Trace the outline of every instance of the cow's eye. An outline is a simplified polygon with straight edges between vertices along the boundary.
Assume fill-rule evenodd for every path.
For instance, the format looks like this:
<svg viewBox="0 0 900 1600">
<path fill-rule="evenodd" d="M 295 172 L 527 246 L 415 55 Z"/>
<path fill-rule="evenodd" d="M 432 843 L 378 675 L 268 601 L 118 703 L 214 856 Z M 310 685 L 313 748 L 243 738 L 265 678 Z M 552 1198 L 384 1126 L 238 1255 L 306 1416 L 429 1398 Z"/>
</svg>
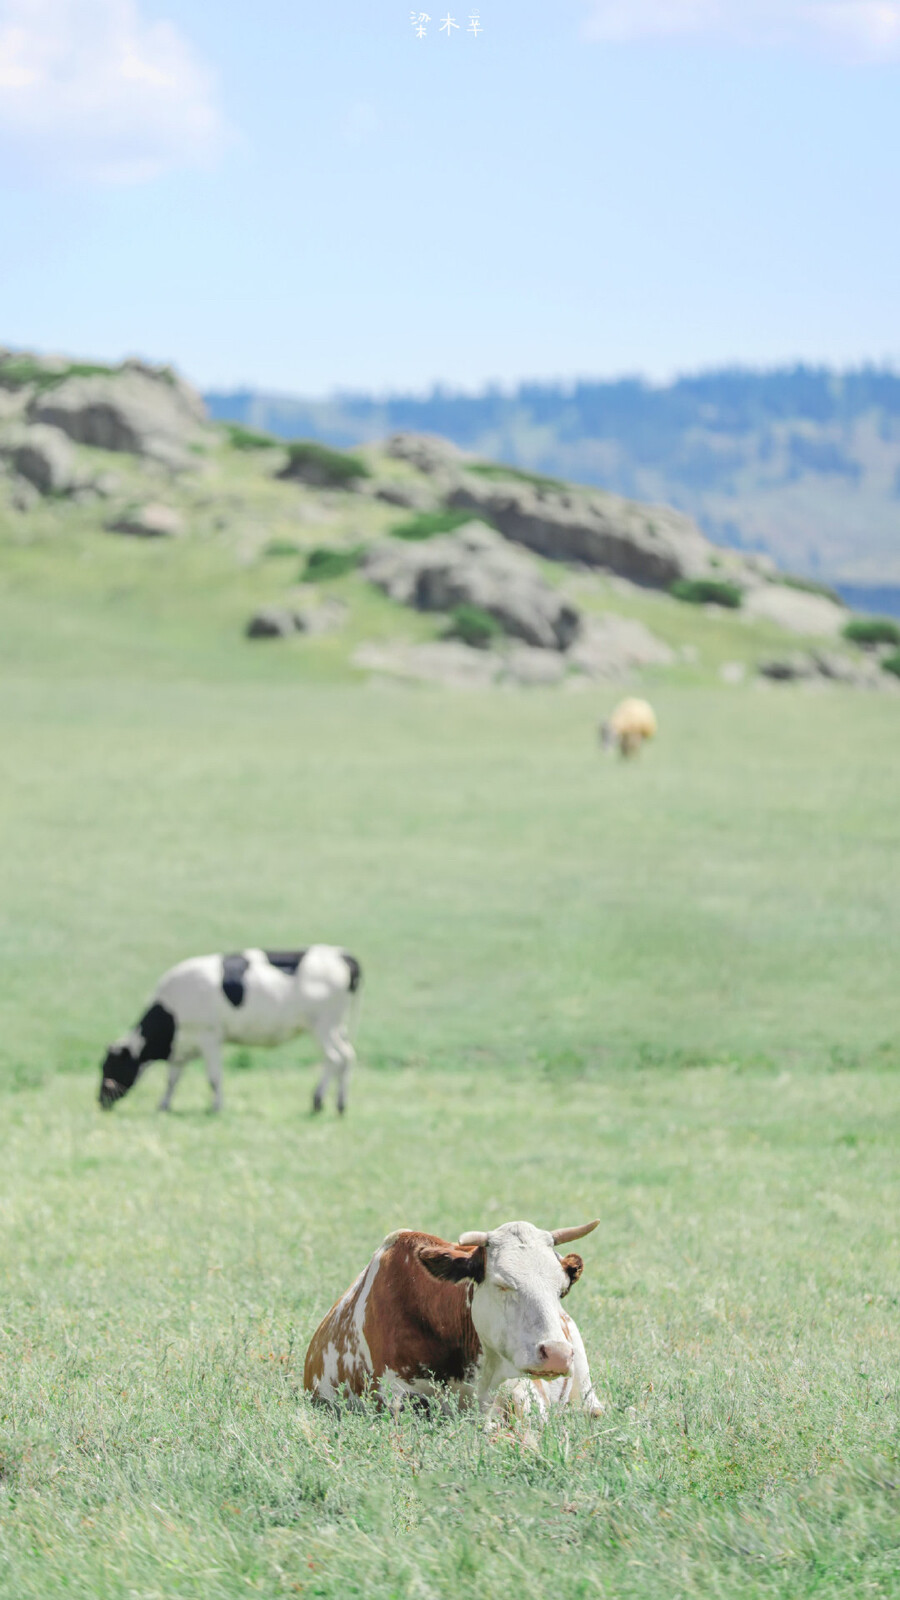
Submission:
<svg viewBox="0 0 900 1600">
<path fill-rule="evenodd" d="M 495 1282 L 495 1287 L 502 1293 L 510 1293 L 514 1292 L 514 1286 L 512 1285 L 500 1282 Z"/>
</svg>

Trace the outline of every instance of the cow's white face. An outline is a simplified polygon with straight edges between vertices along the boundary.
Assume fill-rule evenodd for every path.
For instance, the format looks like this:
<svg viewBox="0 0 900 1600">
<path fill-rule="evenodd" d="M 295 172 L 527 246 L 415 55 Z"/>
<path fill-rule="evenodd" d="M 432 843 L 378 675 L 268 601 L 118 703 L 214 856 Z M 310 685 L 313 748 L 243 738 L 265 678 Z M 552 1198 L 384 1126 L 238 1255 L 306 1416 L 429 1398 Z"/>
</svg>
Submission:
<svg viewBox="0 0 900 1600">
<path fill-rule="evenodd" d="M 484 1241 L 471 1249 L 468 1236 L 463 1235 L 459 1246 L 446 1248 L 428 1247 L 420 1253 L 421 1262 L 435 1276 L 460 1281 L 468 1277 L 474 1284 L 470 1302 L 472 1321 L 485 1352 L 503 1360 L 519 1374 L 548 1378 L 566 1376 L 572 1370 L 574 1351 L 563 1329 L 560 1301 L 583 1271 L 581 1256 L 569 1255 L 561 1259 L 555 1251 L 553 1234 L 526 1222 L 510 1222 L 484 1235 L 470 1236 Z"/>
<path fill-rule="evenodd" d="M 496 1353 L 519 1372 L 542 1377 L 565 1376 L 571 1371 L 574 1353 L 562 1327 L 560 1301 L 582 1269 L 579 1257 L 569 1259 L 573 1275 L 556 1254 L 551 1234 L 526 1222 L 512 1222 L 490 1232 L 485 1250 L 485 1276 L 474 1290 L 471 1303 L 472 1320 L 484 1350 Z"/>
</svg>

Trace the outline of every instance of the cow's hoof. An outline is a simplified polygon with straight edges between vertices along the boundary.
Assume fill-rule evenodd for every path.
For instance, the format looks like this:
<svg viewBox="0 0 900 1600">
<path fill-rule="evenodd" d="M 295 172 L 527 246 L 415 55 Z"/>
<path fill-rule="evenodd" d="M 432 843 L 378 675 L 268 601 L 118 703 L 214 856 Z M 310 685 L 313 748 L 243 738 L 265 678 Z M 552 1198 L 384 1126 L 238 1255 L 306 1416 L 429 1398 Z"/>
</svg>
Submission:
<svg viewBox="0 0 900 1600">
<path fill-rule="evenodd" d="M 346 1108 L 345 1103 L 338 1102 L 337 1107 L 338 1114 L 342 1116 L 345 1114 Z"/>
<path fill-rule="evenodd" d="M 317 1091 L 314 1095 L 312 1103 L 312 1114 L 317 1114 L 321 1112 L 323 1108 L 323 1100 L 320 1094 Z"/>
<path fill-rule="evenodd" d="M 158 1113 L 167 1113 L 171 1110 L 169 1104 L 163 1101 L 158 1104 L 157 1109 Z"/>
</svg>

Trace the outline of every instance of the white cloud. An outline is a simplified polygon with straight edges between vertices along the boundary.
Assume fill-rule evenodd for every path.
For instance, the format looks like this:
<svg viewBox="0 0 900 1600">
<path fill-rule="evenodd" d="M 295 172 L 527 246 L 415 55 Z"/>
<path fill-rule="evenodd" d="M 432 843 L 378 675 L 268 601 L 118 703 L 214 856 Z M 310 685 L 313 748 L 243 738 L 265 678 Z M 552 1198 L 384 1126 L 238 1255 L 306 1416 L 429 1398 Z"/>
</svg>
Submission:
<svg viewBox="0 0 900 1600">
<path fill-rule="evenodd" d="M 135 0 L 0 0 L 0 151 L 18 163 L 96 182 L 139 184 L 173 168 L 204 163 L 220 149 L 224 131 L 210 75 L 179 30 L 168 22 L 143 20 Z"/>
<path fill-rule="evenodd" d="M 702 36 L 725 39 L 744 44 L 810 46 L 864 59 L 900 59 L 900 0 L 591 0 L 584 30 L 589 38 L 612 43 L 654 37 Z"/>
</svg>

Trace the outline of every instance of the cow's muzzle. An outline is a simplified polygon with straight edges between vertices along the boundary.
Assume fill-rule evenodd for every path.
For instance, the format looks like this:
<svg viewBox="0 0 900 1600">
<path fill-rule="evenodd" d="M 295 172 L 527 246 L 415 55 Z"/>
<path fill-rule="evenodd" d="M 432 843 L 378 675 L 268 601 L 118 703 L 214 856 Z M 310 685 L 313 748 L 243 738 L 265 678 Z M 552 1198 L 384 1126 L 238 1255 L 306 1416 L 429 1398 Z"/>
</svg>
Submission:
<svg viewBox="0 0 900 1600">
<path fill-rule="evenodd" d="M 572 1345 L 565 1341 L 542 1343 L 537 1350 L 537 1362 L 527 1368 L 529 1376 L 542 1379 L 567 1377 L 572 1373 L 574 1362 L 574 1351 Z"/>
<path fill-rule="evenodd" d="M 117 1100 L 122 1097 L 124 1090 L 122 1086 L 113 1079 L 103 1078 L 98 1098 L 101 1109 L 110 1110 Z"/>
</svg>

